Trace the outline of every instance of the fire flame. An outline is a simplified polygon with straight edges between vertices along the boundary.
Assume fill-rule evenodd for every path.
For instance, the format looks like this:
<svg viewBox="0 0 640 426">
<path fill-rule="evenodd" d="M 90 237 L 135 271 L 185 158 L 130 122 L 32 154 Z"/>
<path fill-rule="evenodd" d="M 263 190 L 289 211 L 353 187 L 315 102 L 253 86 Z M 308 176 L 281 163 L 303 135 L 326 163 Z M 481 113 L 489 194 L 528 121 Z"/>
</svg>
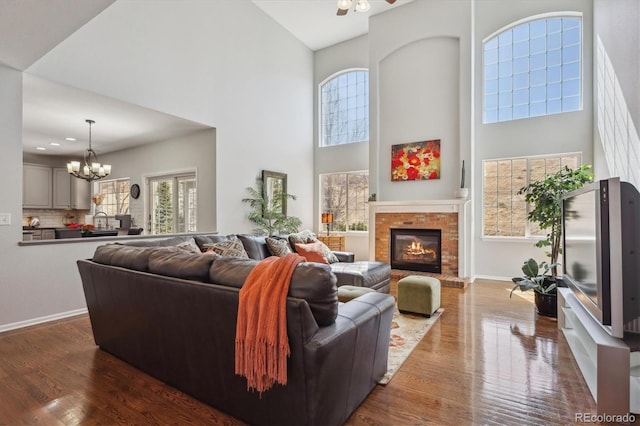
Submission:
<svg viewBox="0 0 640 426">
<path fill-rule="evenodd" d="M 406 252 L 409 255 L 415 256 L 418 255 L 424 255 L 436 259 L 436 251 L 430 248 L 426 248 L 418 241 L 415 240 L 410 243 L 412 244 L 407 245 Z"/>
</svg>

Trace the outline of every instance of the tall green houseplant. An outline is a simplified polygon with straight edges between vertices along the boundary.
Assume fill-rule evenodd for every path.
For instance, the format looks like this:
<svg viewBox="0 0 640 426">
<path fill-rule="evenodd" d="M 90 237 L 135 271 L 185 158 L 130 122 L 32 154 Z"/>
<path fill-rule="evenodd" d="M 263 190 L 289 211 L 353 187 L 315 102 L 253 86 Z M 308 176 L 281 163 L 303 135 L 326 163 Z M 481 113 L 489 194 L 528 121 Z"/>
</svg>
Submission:
<svg viewBox="0 0 640 426">
<path fill-rule="evenodd" d="M 251 209 L 248 218 L 256 227 L 253 232 L 258 235 L 273 235 L 297 232 L 302 222 L 299 218 L 282 214 L 282 203 L 288 199 L 295 200 L 296 196 L 286 193 L 280 193 L 274 194 L 273 201 L 265 196 L 263 191 L 264 183 L 262 177 L 258 176 L 254 187 L 246 187 L 250 197 L 242 199 L 242 202 L 248 203 Z"/>
<path fill-rule="evenodd" d="M 531 207 L 527 217 L 530 222 L 537 223 L 541 230 L 547 230 L 546 238 L 537 242 L 535 247 L 550 247 L 546 253 L 552 265 L 552 275 L 557 276 L 557 265 L 559 256 L 561 252 L 562 228 L 562 207 L 561 200 L 563 195 L 568 192 L 579 188 L 592 181 L 591 165 L 583 165 L 575 169 L 565 166 L 560 171 L 548 176 L 543 180 L 533 182 L 523 187 L 518 191 L 518 195 L 523 195 Z"/>
</svg>

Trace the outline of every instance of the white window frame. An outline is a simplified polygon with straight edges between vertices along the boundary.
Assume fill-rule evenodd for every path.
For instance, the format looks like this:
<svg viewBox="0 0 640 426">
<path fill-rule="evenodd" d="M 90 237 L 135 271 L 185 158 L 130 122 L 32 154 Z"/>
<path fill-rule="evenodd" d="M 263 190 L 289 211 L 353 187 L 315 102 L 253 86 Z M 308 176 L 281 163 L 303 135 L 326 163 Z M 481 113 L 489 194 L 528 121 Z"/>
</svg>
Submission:
<svg viewBox="0 0 640 426">
<path fill-rule="evenodd" d="M 144 198 L 144 230 L 150 235 L 170 235 L 168 234 L 151 234 L 150 218 L 151 212 L 151 187 L 150 182 L 153 180 L 165 178 L 175 178 L 193 175 L 196 183 L 196 191 L 199 189 L 197 168 L 185 168 L 150 174 L 146 174 L 142 176 L 145 185 Z M 197 232 L 199 221 L 198 217 L 199 207 L 199 198 L 196 194 L 196 232 Z M 177 194 L 173 193 L 173 205 L 177 207 Z M 174 217 L 174 231 L 177 224 L 177 217 Z M 183 234 L 186 232 L 179 232 L 179 234 Z"/>
<path fill-rule="evenodd" d="M 349 68 L 347 69 L 341 70 L 331 75 L 322 81 L 318 86 L 318 99 L 317 103 L 318 117 L 318 146 L 321 148 L 325 148 L 346 145 L 352 143 L 368 142 L 370 137 L 369 126 L 370 121 L 369 112 L 370 98 L 369 87 L 367 87 L 367 102 L 365 108 L 367 119 L 367 139 L 349 141 L 341 144 L 328 145 L 324 145 L 324 137 L 323 112 L 323 101 L 322 90 L 324 85 L 333 79 L 345 74 L 352 72 L 367 72 L 368 77 L 369 79 L 369 69 L 365 68 Z"/>
<path fill-rule="evenodd" d="M 370 183 L 370 177 L 369 170 L 357 170 L 353 171 L 337 172 L 332 172 L 319 174 L 318 182 L 319 188 L 319 209 L 320 209 L 318 217 L 320 219 L 325 211 L 322 211 L 323 202 L 322 179 L 323 176 L 332 175 L 350 175 L 361 174 L 366 173 Z M 348 230 L 348 225 L 344 231 L 336 231 L 331 228 L 333 232 L 338 232 L 342 234 L 367 234 L 369 231 L 369 221 L 366 221 L 367 230 Z M 320 232 L 325 231 L 326 233 L 326 224 L 322 224 L 320 220 L 319 226 Z M 349 218 L 349 215 L 348 202 L 345 208 L 347 219 Z M 366 204 L 367 200 L 364 201 L 365 204 L 364 209 L 369 208 Z M 369 186 L 366 191 L 369 195 Z M 331 212 L 335 214 L 335 212 Z M 348 193 L 347 196 L 348 199 Z"/>
<path fill-rule="evenodd" d="M 524 156 L 486 159 L 482 161 L 482 180 L 481 203 L 482 212 L 481 223 L 481 239 L 489 241 L 523 241 L 530 242 L 544 239 L 545 235 L 538 235 L 532 234 L 529 220 L 525 220 L 525 236 L 486 235 L 485 230 L 485 180 L 484 171 L 486 162 L 491 162 L 521 160 L 526 159 L 527 163 L 526 180 L 524 186 L 531 183 L 531 168 L 530 164 L 532 160 L 539 159 L 549 159 L 575 156 L 578 168 L 582 163 L 582 152 L 570 152 L 564 153 Z M 526 204 L 526 216 L 528 216 L 530 209 L 530 205 Z"/>
<path fill-rule="evenodd" d="M 125 182 L 125 181 L 129 183 L 129 189 L 131 185 L 131 181 L 130 177 L 126 177 L 122 178 L 110 179 L 105 179 L 93 182 L 92 195 L 96 195 L 100 193 L 100 185 L 115 182 Z M 102 211 L 99 206 L 97 206 L 92 202 L 93 214 L 97 213 L 98 211 Z M 129 207 L 127 212 L 121 214 L 128 214 L 131 212 L 130 201 L 131 201 L 129 198 Z M 108 217 L 113 217 L 116 215 L 108 215 Z M 116 205 L 116 210 L 118 210 L 117 207 Z"/>
<path fill-rule="evenodd" d="M 501 28 L 482 40 L 482 117 L 481 119 L 483 124 L 492 124 L 523 119 L 539 117 L 583 110 L 584 94 L 583 95 L 584 77 L 584 60 L 583 56 L 584 44 L 584 21 L 582 12 L 568 11 L 560 11 L 556 12 L 540 14 L 521 19 Z M 486 116 L 486 104 L 487 100 L 485 52 L 485 46 L 487 42 L 492 40 L 503 33 L 521 25 L 541 20 L 551 19 L 552 18 L 580 18 L 580 31 L 578 69 L 578 92 L 579 104 L 577 109 L 563 110 L 562 103 L 565 98 L 561 93 L 560 98 L 560 111 L 548 112 L 548 84 L 545 76 L 545 114 L 531 115 L 529 108 L 526 116 L 518 117 L 514 117 L 513 112 L 514 108 L 512 106 L 512 113 L 511 118 L 501 120 L 499 116 L 500 112 L 499 104 L 496 109 L 496 121 L 487 121 Z M 526 105 L 530 108 L 531 103 L 530 81 L 527 87 L 527 96 L 528 100 Z M 513 105 L 514 91 L 513 84 L 510 92 L 512 105 Z M 528 81 L 530 77 L 531 70 L 527 71 Z M 498 88 L 497 98 L 499 103 L 500 92 Z M 560 70 L 562 71 L 563 60 L 560 58 L 561 63 Z M 560 85 L 565 81 L 561 76 Z M 545 64 L 545 70 L 547 70 L 547 65 Z M 546 40 L 549 35 L 545 35 Z M 562 52 L 562 43 L 560 50 Z"/>
</svg>

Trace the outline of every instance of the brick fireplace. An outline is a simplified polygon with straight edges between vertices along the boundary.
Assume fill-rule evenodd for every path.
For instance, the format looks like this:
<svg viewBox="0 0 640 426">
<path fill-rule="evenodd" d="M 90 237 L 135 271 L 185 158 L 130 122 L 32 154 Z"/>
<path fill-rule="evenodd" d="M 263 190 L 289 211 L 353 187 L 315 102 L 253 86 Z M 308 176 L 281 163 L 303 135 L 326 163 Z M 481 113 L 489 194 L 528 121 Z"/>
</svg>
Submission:
<svg viewBox="0 0 640 426">
<path fill-rule="evenodd" d="M 370 259 L 391 263 L 391 229 L 429 229 L 441 231 L 441 274 L 466 280 L 469 276 L 469 240 L 470 236 L 469 225 L 470 202 L 465 199 L 448 200 L 392 201 L 369 202 L 369 241 Z"/>
</svg>

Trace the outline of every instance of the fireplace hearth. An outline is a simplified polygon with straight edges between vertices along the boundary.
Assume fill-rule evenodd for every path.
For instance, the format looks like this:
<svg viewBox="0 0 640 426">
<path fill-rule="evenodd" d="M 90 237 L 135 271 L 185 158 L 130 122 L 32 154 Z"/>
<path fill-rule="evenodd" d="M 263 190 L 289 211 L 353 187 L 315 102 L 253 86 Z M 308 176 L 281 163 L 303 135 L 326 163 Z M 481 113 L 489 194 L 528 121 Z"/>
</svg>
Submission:
<svg viewBox="0 0 640 426">
<path fill-rule="evenodd" d="M 390 228 L 391 257 L 390 262 L 392 269 L 400 269 L 425 272 L 441 273 L 442 268 L 441 255 L 442 257 L 441 234 L 441 229 L 424 229 Z"/>
</svg>

